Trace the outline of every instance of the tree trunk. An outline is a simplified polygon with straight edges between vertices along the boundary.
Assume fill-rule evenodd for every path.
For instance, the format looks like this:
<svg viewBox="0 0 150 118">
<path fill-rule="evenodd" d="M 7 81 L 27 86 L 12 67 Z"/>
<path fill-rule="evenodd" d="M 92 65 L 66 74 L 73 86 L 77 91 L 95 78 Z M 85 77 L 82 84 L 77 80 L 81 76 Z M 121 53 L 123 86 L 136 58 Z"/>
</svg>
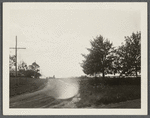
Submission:
<svg viewBox="0 0 150 118">
<path fill-rule="evenodd" d="M 103 69 L 103 73 L 102 71 L 103 79 L 105 77 L 104 68 Z"/>
<path fill-rule="evenodd" d="M 103 73 L 103 79 L 105 76 L 104 71 Z"/>
<path fill-rule="evenodd" d="M 136 78 L 138 76 L 137 71 L 137 64 L 136 66 L 136 71 L 135 69 L 136 73 Z"/>
<path fill-rule="evenodd" d="M 104 57 L 103 56 L 105 55 L 102 55 L 102 71 L 103 79 L 105 77 L 104 68 Z"/>
<path fill-rule="evenodd" d="M 95 77 L 96 79 L 96 73 L 94 73 Z"/>
</svg>

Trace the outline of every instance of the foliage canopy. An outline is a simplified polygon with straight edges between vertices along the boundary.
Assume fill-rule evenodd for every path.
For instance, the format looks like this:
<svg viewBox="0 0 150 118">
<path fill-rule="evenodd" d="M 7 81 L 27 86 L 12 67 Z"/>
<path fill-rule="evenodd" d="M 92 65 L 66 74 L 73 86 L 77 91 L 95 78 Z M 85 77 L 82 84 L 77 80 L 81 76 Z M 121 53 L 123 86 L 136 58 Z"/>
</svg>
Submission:
<svg viewBox="0 0 150 118">
<path fill-rule="evenodd" d="M 86 55 L 82 54 L 83 55 L 85 59 L 81 65 L 82 69 L 83 67 L 83 72 L 88 75 L 94 75 L 102 73 L 104 78 L 105 74 L 110 73 L 112 73 L 109 71 L 113 68 L 112 66 L 112 62 L 114 59 L 114 57 L 112 53 L 113 51 L 112 44 L 109 40 L 104 38 L 104 37 L 100 35 L 101 36 L 98 36 L 93 40 L 90 41 L 91 46 L 92 47 L 87 49 L 89 52 L 90 53 Z"/>
</svg>

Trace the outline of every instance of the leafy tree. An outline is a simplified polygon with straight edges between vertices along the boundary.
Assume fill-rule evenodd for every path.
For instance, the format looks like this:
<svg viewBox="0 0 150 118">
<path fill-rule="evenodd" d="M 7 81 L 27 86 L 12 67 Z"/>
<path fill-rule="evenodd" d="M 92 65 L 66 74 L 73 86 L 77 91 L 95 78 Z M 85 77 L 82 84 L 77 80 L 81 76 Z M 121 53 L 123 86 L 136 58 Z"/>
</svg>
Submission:
<svg viewBox="0 0 150 118">
<path fill-rule="evenodd" d="M 31 66 L 30 64 L 29 67 L 31 70 L 38 71 L 40 66 L 35 62 L 33 62 Z"/>
<path fill-rule="evenodd" d="M 133 34 L 129 37 L 130 36 L 125 37 L 125 44 L 119 47 L 117 53 L 120 56 L 118 57 L 119 59 L 118 65 L 120 65 L 119 68 L 121 70 L 121 74 L 129 75 L 131 74 L 135 74 L 136 76 L 138 75 L 137 72 L 140 72 L 141 68 L 141 32 L 136 32 L 138 33 L 131 33 Z"/>
<path fill-rule="evenodd" d="M 35 62 L 33 62 L 32 65 L 29 65 L 29 70 L 31 70 L 27 72 L 30 73 L 31 72 L 33 74 L 27 74 L 33 76 L 35 77 L 33 78 L 40 78 L 38 77 L 42 75 L 39 73 L 40 69 L 39 70 L 40 66 Z"/>
<path fill-rule="evenodd" d="M 28 70 L 27 65 L 23 60 L 22 63 L 21 61 L 19 65 L 18 63 L 18 67 L 19 73 L 25 75 L 26 73 L 27 68 Z"/>
<path fill-rule="evenodd" d="M 110 43 L 110 41 L 106 39 L 106 41 L 103 36 L 99 35 L 101 36 L 97 36 L 94 40 L 90 41 L 91 45 L 91 46 L 90 50 L 89 48 L 87 49 L 90 53 L 86 55 L 82 54 L 83 55 L 85 59 L 81 65 L 82 69 L 83 67 L 83 72 L 88 75 L 94 75 L 102 73 L 103 77 L 105 77 L 105 74 L 110 73 L 112 73 L 113 66 L 112 63 L 114 60 L 114 56 L 113 54 L 114 48 L 112 48 L 112 43 Z"/>
<path fill-rule="evenodd" d="M 13 56 L 9 55 L 9 69 L 11 70 L 14 65 L 15 67 L 16 59 L 15 55 L 11 55 Z"/>
<path fill-rule="evenodd" d="M 23 61 L 19 63 L 21 64 L 18 65 L 18 69 L 21 70 L 27 70 L 27 64 Z"/>
<path fill-rule="evenodd" d="M 35 62 L 33 62 L 32 65 L 27 66 L 27 65 L 23 60 L 22 63 L 21 61 L 19 65 L 18 63 L 18 72 L 19 70 L 18 75 L 23 75 L 27 77 L 31 77 L 38 78 L 42 75 L 39 73 L 40 69 L 39 70 L 40 66 Z M 13 69 L 13 65 L 14 67 L 16 63 L 16 59 L 15 55 L 11 56 L 10 54 L 9 57 L 9 64 L 10 72 L 10 76 L 14 76 L 12 72 L 14 72 Z"/>
<path fill-rule="evenodd" d="M 9 55 L 9 75 L 11 76 L 15 76 L 15 74 L 14 67 L 16 63 L 16 59 L 15 55 Z"/>
<path fill-rule="evenodd" d="M 36 73 L 32 70 L 25 70 L 27 71 L 23 71 L 25 72 L 25 76 L 28 77 L 34 77 L 34 73 Z"/>
</svg>

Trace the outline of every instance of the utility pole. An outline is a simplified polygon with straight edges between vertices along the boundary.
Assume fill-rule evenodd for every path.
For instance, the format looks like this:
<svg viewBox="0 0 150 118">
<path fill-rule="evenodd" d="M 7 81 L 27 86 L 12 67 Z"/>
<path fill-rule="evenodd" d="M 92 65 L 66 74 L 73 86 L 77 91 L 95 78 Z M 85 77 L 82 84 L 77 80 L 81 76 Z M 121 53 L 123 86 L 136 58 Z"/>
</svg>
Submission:
<svg viewBox="0 0 150 118">
<path fill-rule="evenodd" d="M 15 49 L 15 55 L 16 59 L 15 68 L 16 75 L 15 75 L 17 78 L 17 49 L 27 49 L 25 48 L 17 48 L 17 35 L 16 38 L 16 43 L 15 47 L 11 47 L 10 49 Z"/>
</svg>

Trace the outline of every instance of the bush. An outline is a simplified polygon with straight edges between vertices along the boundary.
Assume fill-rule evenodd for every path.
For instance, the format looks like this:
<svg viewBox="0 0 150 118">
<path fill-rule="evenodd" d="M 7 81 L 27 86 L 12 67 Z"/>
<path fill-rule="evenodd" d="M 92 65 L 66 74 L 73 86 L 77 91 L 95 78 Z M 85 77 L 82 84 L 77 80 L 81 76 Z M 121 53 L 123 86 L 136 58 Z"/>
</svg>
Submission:
<svg viewBox="0 0 150 118">
<path fill-rule="evenodd" d="M 114 78 L 110 77 L 104 77 L 106 78 L 98 77 L 100 78 L 96 77 L 98 78 L 87 78 L 89 84 L 94 85 L 102 84 L 107 85 L 112 85 L 110 86 L 115 85 L 140 85 L 141 83 L 141 77 L 137 77 L 133 78 L 129 77 L 129 78 L 113 77 Z"/>
<path fill-rule="evenodd" d="M 77 106 L 81 108 L 85 107 L 89 107 L 93 105 L 98 108 L 103 104 L 108 104 L 115 103 L 124 102 L 128 100 L 140 99 L 141 97 L 141 78 L 121 78 L 117 77 L 119 78 L 112 77 L 114 78 L 108 77 L 104 78 L 91 78 L 81 79 L 80 77 L 80 87 L 79 91 L 81 100 L 77 103 L 76 104 Z"/>
</svg>

